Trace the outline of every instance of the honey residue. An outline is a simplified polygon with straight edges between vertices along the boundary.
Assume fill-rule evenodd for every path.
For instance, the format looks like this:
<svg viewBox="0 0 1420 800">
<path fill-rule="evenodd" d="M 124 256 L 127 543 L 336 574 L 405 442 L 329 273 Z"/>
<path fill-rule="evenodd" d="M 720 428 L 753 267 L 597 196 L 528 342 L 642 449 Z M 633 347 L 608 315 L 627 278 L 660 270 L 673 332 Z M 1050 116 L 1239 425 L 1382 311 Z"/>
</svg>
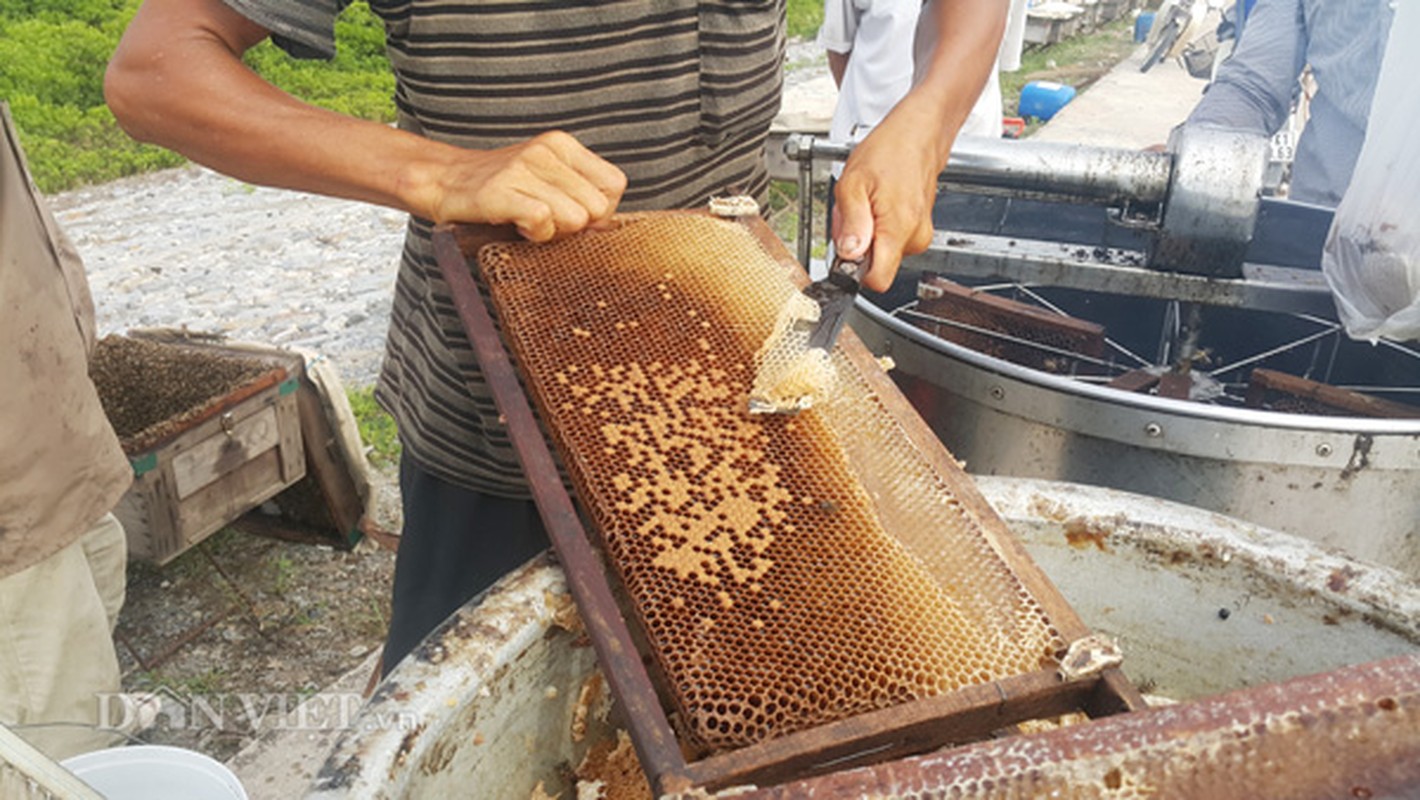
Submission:
<svg viewBox="0 0 1420 800">
<path fill-rule="evenodd" d="M 618 730 L 615 739 L 608 738 L 595 744 L 574 772 L 577 778 L 577 798 L 592 800 L 652 800 L 652 793 L 629 736 L 624 730 Z"/>
</svg>

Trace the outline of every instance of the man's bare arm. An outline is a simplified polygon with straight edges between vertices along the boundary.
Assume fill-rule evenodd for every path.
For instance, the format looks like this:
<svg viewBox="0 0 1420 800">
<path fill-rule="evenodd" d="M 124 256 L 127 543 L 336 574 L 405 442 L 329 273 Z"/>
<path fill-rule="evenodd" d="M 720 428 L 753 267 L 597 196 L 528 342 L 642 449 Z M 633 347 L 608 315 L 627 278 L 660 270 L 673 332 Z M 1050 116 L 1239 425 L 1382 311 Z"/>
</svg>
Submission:
<svg viewBox="0 0 1420 800">
<path fill-rule="evenodd" d="M 851 51 L 845 52 L 840 52 L 832 50 L 827 50 L 826 55 L 830 73 L 834 80 L 837 87 L 841 88 L 843 80 L 849 60 L 851 56 Z"/>
<path fill-rule="evenodd" d="M 839 253 L 854 259 L 872 247 L 873 265 L 863 284 L 879 292 L 889 287 L 904 255 L 923 251 L 930 244 L 932 232 L 931 215 L 937 176 L 946 164 L 954 138 L 975 103 L 991 71 L 1001 40 L 1007 9 L 1007 0 L 935 0 L 922 10 L 934 44 L 917 70 L 921 78 L 890 113 L 852 153 L 836 186 L 834 239 Z"/>
<path fill-rule="evenodd" d="M 580 229 L 613 213 L 626 184 L 622 173 L 564 133 L 547 133 L 515 146 L 492 151 L 473 151 L 435 142 L 379 123 L 359 120 L 308 105 L 272 86 L 241 63 L 242 54 L 270 33 L 216 0 L 146 0 L 124 35 L 105 75 L 105 96 L 119 123 L 135 138 L 167 147 L 211 168 L 249 182 L 355 199 L 396 208 L 433 220 L 515 224 L 526 237 L 539 241 Z"/>
</svg>

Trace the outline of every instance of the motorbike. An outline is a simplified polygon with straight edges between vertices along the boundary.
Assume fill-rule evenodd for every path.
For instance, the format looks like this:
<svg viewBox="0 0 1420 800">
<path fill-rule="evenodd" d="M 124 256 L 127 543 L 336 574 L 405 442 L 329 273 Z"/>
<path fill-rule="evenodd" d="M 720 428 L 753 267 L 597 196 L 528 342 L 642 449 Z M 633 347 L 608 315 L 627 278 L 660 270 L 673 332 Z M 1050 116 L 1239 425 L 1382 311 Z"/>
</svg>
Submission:
<svg viewBox="0 0 1420 800">
<path fill-rule="evenodd" d="M 1165 0 L 1155 14 L 1153 25 L 1146 40 L 1147 54 L 1140 67 L 1140 72 L 1147 72 L 1164 59 L 1179 59 L 1192 77 L 1210 80 L 1216 68 L 1231 50 L 1239 35 L 1250 3 L 1243 0 L 1232 2 L 1228 0 Z"/>
</svg>

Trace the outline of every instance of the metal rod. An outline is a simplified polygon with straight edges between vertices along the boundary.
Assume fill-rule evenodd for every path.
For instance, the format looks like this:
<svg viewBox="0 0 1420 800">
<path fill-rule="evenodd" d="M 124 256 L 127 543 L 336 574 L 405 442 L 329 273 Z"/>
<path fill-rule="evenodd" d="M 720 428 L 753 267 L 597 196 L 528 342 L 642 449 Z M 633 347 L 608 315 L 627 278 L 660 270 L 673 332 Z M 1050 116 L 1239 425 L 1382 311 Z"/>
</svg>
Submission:
<svg viewBox="0 0 1420 800">
<path fill-rule="evenodd" d="M 971 234 L 966 242 L 958 241 L 961 235 L 938 230 L 929 249 L 905 262 L 904 270 L 937 272 L 957 277 L 1012 280 L 1027 284 L 1070 288 L 1091 292 L 1201 303 L 1205 305 L 1293 313 L 1330 313 L 1335 303 L 1319 272 L 1315 281 L 1284 280 L 1274 277 L 1248 275 L 1248 265 L 1243 279 L 1225 279 L 1145 268 L 1133 264 L 1125 257 L 1095 260 L 1085 247 L 991 235 Z"/>
<path fill-rule="evenodd" d="M 898 315 L 918 318 L 932 323 L 944 325 L 1004 342 L 1021 346 L 1110 369 L 1122 370 L 1121 366 L 1105 360 L 1050 345 L 1021 338 L 1002 332 L 979 327 L 963 322 L 918 311 L 905 307 L 893 312 Z"/>
<path fill-rule="evenodd" d="M 1217 376 L 1263 360 L 1272 356 L 1292 350 L 1309 343 L 1336 333 L 1340 326 L 1337 326 L 1308 335 L 1302 338 L 1234 362 L 1207 372 L 1211 376 Z"/>
<path fill-rule="evenodd" d="M 799 162 L 798 179 L 798 203 L 800 211 L 798 220 L 797 255 L 800 263 L 807 272 L 810 268 L 811 250 L 813 226 L 813 158 L 800 158 Z M 798 154 L 790 146 L 799 144 L 795 137 L 791 137 L 785 145 L 785 151 L 792 158 Z"/>
<path fill-rule="evenodd" d="M 1376 344 L 1389 349 L 1404 353 L 1413 358 L 1420 359 L 1420 352 L 1408 346 L 1386 339 L 1379 339 Z"/>
<path fill-rule="evenodd" d="M 1202 330 L 1202 307 L 1198 302 L 1184 304 L 1187 312 L 1178 345 L 1177 363 L 1181 365 L 1192 361 L 1198 352 L 1198 345 Z"/>
<path fill-rule="evenodd" d="M 1338 384 L 1335 388 L 1361 393 L 1376 394 L 1394 393 L 1399 394 L 1420 394 L 1420 386 L 1396 386 L 1374 385 L 1354 385 Z"/>
<path fill-rule="evenodd" d="M 1179 302 L 1171 299 L 1166 305 L 1160 333 L 1157 354 L 1157 364 L 1164 365 L 1171 363 L 1172 345 L 1177 336 L 1179 328 Z"/>
<path fill-rule="evenodd" d="M 1026 295 L 1044 307 L 1064 317 L 1073 318 L 1061 308 L 1052 303 L 1046 298 L 1033 291 L 1029 286 L 1021 283 L 1011 284 Z M 1117 352 L 1133 360 L 1140 366 L 1155 366 L 1113 339 L 1106 336 L 1105 340 L 1106 344 Z"/>
<path fill-rule="evenodd" d="M 941 180 L 950 188 L 1002 196 L 1065 200 L 1111 206 L 1128 203 L 1138 206 L 1161 204 L 1167 195 L 1172 172 L 1172 156 L 1168 154 L 1052 142 L 1017 141 L 965 136 L 957 138 Z M 784 152 L 791 159 L 807 165 L 815 159 L 846 160 L 853 145 L 828 142 L 805 134 L 787 139 Z"/>
</svg>

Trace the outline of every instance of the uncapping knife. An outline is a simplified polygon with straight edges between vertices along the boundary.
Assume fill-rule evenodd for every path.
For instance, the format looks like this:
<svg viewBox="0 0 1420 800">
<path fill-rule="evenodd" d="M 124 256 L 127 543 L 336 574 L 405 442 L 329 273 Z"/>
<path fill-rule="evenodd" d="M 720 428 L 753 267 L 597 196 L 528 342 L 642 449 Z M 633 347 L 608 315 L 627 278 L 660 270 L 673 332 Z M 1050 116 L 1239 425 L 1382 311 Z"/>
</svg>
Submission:
<svg viewBox="0 0 1420 800">
<path fill-rule="evenodd" d="M 862 278 L 868 271 L 871 263 L 871 248 L 862 258 L 854 260 L 839 257 L 836 252 L 831 252 L 828 273 L 824 278 L 811 284 L 803 290 L 804 294 L 819 305 L 821 314 L 808 335 L 807 347 L 830 351 L 836 341 L 857 296 Z"/>
<path fill-rule="evenodd" d="M 748 401 L 750 414 L 793 414 L 809 408 L 834 386 L 836 373 L 830 355 L 859 289 L 861 279 L 868 267 L 868 259 L 852 260 L 838 258 L 831 248 L 829 270 L 825 278 L 810 284 L 796 295 L 791 295 L 768 339 L 756 355 L 756 370 Z"/>
</svg>

